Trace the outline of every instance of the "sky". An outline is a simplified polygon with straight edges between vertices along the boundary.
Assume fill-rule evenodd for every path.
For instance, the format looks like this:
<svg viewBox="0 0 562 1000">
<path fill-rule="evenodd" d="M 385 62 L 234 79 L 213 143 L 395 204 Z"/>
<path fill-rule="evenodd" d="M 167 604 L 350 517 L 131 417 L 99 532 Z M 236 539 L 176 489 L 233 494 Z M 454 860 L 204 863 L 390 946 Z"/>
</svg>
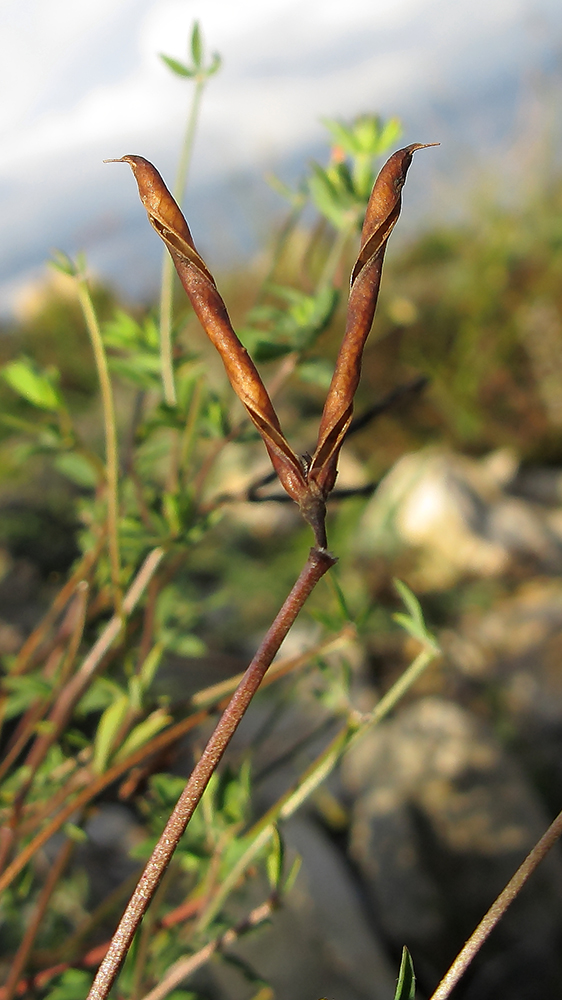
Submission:
<svg viewBox="0 0 562 1000">
<path fill-rule="evenodd" d="M 171 183 L 191 94 L 191 83 L 173 76 L 158 57 L 161 52 L 185 61 L 191 26 L 198 18 L 208 51 L 219 51 L 224 67 L 210 82 L 205 96 L 185 205 L 195 238 L 212 266 L 254 250 L 274 204 L 262 178 L 267 169 L 289 177 L 303 170 L 311 156 L 322 156 L 324 138 L 321 117 L 350 118 L 365 111 L 402 117 L 405 127 L 404 142 L 442 141 L 442 147 L 418 169 L 416 181 L 409 180 L 412 203 L 422 210 L 464 158 L 489 149 L 509 154 L 527 95 L 559 71 L 562 51 L 562 4 L 557 0 L 78 0 L 0 0 L 0 313 L 18 309 L 30 286 L 45 274 L 43 262 L 55 246 L 73 253 L 84 248 L 95 271 L 134 298 L 147 298 L 157 286 L 161 250 L 140 209 L 134 184 L 125 167 L 101 162 L 106 158 L 137 152 L 152 160 Z"/>
</svg>

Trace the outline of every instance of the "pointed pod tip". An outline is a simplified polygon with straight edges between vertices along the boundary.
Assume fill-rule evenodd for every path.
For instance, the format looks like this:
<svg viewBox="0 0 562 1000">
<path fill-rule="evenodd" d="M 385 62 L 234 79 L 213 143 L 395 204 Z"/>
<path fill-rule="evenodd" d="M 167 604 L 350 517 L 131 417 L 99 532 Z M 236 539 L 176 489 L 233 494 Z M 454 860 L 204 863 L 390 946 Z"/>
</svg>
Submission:
<svg viewBox="0 0 562 1000">
<path fill-rule="evenodd" d="M 121 158 L 111 158 L 105 159 L 101 162 L 105 163 L 122 162 L 126 162 L 125 158 L 123 157 Z"/>
<path fill-rule="evenodd" d="M 412 153 L 420 149 L 424 148 L 428 148 L 441 145 L 441 142 L 434 142 L 430 143 L 417 143 L 413 144 L 408 148 Z"/>
</svg>

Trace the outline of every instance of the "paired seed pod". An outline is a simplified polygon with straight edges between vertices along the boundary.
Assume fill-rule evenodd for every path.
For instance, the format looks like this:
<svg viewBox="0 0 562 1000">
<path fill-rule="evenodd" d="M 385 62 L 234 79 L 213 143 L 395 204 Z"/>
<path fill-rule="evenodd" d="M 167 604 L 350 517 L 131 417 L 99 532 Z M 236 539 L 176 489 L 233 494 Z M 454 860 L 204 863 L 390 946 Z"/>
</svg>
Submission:
<svg viewBox="0 0 562 1000">
<path fill-rule="evenodd" d="M 352 272 L 346 328 L 320 423 L 318 441 L 312 459 L 306 460 L 296 455 L 285 438 L 269 395 L 251 358 L 234 331 L 225 304 L 205 263 L 197 252 L 186 220 L 155 167 L 141 156 L 129 155 L 109 162 L 127 162 L 132 168 L 149 221 L 169 250 L 178 275 L 202 326 L 221 356 L 231 385 L 263 439 L 273 466 L 285 491 L 296 502 L 314 531 L 316 547 L 326 548 L 325 502 L 336 481 L 338 456 L 352 418 L 353 400 L 360 378 L 363 350 L 373 322 L 387 242 L 401 211 L 401 192 L 414 151 L 434 144 L 413 144 L 392 155 L 379 173 L 368 204 L 361 236 L 360 251 Z"/>
</svg>

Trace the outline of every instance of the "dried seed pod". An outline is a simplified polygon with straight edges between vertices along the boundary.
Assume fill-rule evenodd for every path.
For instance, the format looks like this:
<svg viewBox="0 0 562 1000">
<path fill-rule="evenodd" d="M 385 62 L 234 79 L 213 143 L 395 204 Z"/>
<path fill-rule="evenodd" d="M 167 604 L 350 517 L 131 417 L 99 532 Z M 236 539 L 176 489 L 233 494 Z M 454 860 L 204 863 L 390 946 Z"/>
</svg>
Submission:
<svg viewBox="0 0 562 1000">
<path fill-rule="evenodd" d="M 119 159 L 105 162 L 125 162 L 130 165 L 138 185 L 140 198 L 147 212 L 150 223 L 167 246 L 183 286 L 204 329 L 221 356 L 231 384 L 263 439 L 274 467 L 285 490 L 299 504 L 308 493 L 303 465 L 287 442 L 266 389 L 252 360 L 233 329 L 223 300 L 218 291 L 213 277 L 195 247 L 187 222 L 156 168 L 142 156 L 127 155 Z"/>
<path fill-rule="evenodd" d="M 150 223 L 167 246 L 183 286 L 204 329 L 221 355 L 231 385 L 263 438 L 273 466 L 288 495 L 299 504 L 302 514 L 314 530 L 316 546 L 326 548 L 325 501 L 336 481 L 338 456 L 352 417 L 353 399 L 360 378 L 362 353 L 374 317 L 387 241 L 401 211 L 401 192 L 414 151 L 433 144 L 413 144 L 393 154 L 379 173 L 370 198 L 362 231 L 360 251 L 352 273 L 346 329 L 322 415 L 317 446 L 312 460 L 299 459 L 290 447 L 282 431 L 270 398 L 251 358 L 233 330 L 228 313 L 211 274 L 196 249 L 187 222 L 155 167 L 141 156 L 129 155 L 108 162 L 127 162 L 133 170 Z"/>
<path fill-rule="evenodd" d="M 414 151 L 436 144 L 420 144 L 416 143 L 394 153 L 382 168 L 377 178 L 368 204 L 361 237 L 360 251 L 352 272 L 346 328 L 322 415 L 317 445 L 308 474 L 309 483 L 314 482 L 323 496 L 327 496 L 334 485 L 337 473 L 337 459 L 352 417 L 353 399 L 360 379 L 363 350 L 372 324 L 379 291 L 384 256 L 388 240 L 401 211 L 401 192 Z"/>
</svg>

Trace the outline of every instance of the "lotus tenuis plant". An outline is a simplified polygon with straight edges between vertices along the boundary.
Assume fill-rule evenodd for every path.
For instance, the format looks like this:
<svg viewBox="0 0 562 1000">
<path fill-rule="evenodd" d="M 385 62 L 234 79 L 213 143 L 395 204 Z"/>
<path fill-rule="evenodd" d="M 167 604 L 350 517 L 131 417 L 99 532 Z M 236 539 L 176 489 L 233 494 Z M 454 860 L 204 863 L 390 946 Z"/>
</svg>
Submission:
<svg viewBox="0 0 562 1000">
<path fill-rule="evenodd" d="M 163 240 L 200 323 L 221 356 L 229 381 L 263 440 L 273 467 L 287 495 L 296 502 L 314 533 L 314 543 L 306 563 L 222 715 L 178 801 L 129 902 L 91 988 L 90 999 L 101 1000 L 107 996 L 143 916 L 196 807 L 229 742 L 281 644 L 314 587 L 337 560 L 328 550 L 326 531 L 326 502 L 336 482 L 338 457 L 352 418 L 354 397 L 360 378 L 363 349 L 373 322 L 387 243 L 401 211 L 401 192 L 415 151 L 434 144 L 414 143 L 394 153 L 380 171 L 369 199 L 362 231 L 359 254 L 352 271 L 346 328 L 321 418 L 317 444 L 313 455 L 297 455 L 284 435 L 271 398 L 252 359 L 235 332 L 226 307 L 208 267 L 198 253 L 187 222 L 156 168 L 142 156 L 128 155 L 107 162 L 127 162 L 132 169 L 151 225 Z M 435 656 L 435 648 L 428 643 L 408 682 Z"/>
</svg>

